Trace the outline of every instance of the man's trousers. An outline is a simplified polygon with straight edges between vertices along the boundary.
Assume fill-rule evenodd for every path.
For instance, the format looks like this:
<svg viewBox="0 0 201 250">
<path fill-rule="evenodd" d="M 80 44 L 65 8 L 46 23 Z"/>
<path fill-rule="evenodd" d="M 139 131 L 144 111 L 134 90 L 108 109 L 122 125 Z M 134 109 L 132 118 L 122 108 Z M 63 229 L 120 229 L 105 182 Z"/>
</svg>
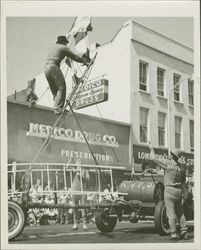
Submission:
<svg viewBox="0 0 201 250">
<path fill-rule="evenodd" d="M 72 197 L 73 205 L 86 205 L 87 200 L 87 196 L 85 195 L 73 195 Z M 78 208 L 73 208 L 73 216 L 74 224 L 76 224 L 78 220 Z M 82 217 L 82 222 L 85 223 L 87 222 L 87 216 L 86 209 L 84 208 L 81 209 Z"/>
<path fill-rule="evenodd" d="M 185 232 L 187 231 L 186 220 L 184 214 L 182 202 L 182 192 L 181 188 L 176 188 L 172 186 L 165 186 L 164 198 L 166 207 L 167 215 L 169 221 L 170 229 L 170 234 L 172 234 L 176 233 L 176 223 L 175 218 L 177 217 L 180 227 L 181 232 Z"/>
<path fill-rule="evenodd" d="M 56 64 L 50 63 L 45 66 L 45 75 L 49 84 L 50 89 L 53 95 L 54 103 L 54 107 L 55 113 L 60 113 L 65 103 L 66 93 L 66 85 L 64 77 L 62 72 L 58 66 Z"/>
</svg>

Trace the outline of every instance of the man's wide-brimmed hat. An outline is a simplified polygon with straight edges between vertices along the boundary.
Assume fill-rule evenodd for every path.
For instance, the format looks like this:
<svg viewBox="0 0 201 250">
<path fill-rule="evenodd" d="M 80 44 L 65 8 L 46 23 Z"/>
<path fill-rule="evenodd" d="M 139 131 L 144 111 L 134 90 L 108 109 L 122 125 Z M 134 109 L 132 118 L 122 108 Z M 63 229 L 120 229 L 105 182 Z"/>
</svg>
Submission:
<svg viewBox="0 0 201 250">
<path fill-rule="evenodd" d="M 58 36 L 57 39 L 56 43 L 69 43 L 69 42 L 66 37 L 67 36 Z"/>
<path fill-rule="evenodd" d="M 175 150 L 170 152 L 173 157 L 177 159 L 181 157 L 182 155 L 182 151 L 178 150 Z"/>
</svg>

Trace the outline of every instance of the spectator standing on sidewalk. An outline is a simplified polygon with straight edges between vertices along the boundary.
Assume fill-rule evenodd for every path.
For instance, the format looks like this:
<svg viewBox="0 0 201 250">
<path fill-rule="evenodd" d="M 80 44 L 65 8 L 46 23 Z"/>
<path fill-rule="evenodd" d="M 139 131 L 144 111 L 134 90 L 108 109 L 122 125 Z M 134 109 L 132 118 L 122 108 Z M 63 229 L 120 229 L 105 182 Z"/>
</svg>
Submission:
<svg viewBox="0 0 201 250">
<path fill-rule="evenodd" d="M 187 230 L 186 219 L 184 213 L 182 202 L 182 184 L 185 183 L 185 170 L 182 166 L 179 161 L 182 155 L 180 151 L 171 152 L 171 155 L 166 159 L 157 159 L 153 148 L 150 143 L 150 159 L 160 166 L 160 167 L 164 169 L 164 186 L 165 184 L 164 198 L 166 207 L 167 215 L 169 221 L 170 229 L 170 240 L 176 240 L 180 238 L 183 239 L 187 239 Z M 178 219 L 180 228 L 180 237 L 177 233 L 176 227 L 175 214 Z"/>
<path fill-rule="evenodd" d="M 77 166 L 76 167 L 76 171 L 74 179 L 72 185 L 72 191 L 81 191 L 83 189 L 83 191 L 86 190 L 86 182 L 89 181 L 89 173 L 88 171 L 81 168 L 81 161 L 82 160 L 78 159 L 76 161 Z M 78 194 L 73 194 L 72 197 L 73 205 L 85 205 L 87 201 L 87 195 L 83 194 L 76 195 Z M 77 230 L 78 228 L 77 222 L 78 216 L 78 210 L 79 209 L 75 208 L 73 210 L 73 219 L 74 223 L 72 229 L 73 230 Z M 83 230 L 87 230 L 87 224 L 86 226 L 87 220 L 87 215 L 86 210 L 85 208 L 81 209 L 82 215 Z M 82 179 L 82 189 L 81 188 L 81 177 Z"/>
<path fill-rule="evenodd" d="M 31 187 L 30 192 L 30 196 L 32 200 L 33 203 L 41 203 L 43 201 L 42 197 L 43 189 L 41 184 L 41 180 L 39 179 L 37 179 L 36 184 Z M 32 210 L 35 215 L 36 219 L 36 222 L 37 226 L 40 226 L 40 221 L 43 215 L 43 213 L 42 209 L 36 208 L 35 208 Z"/>
</svg>

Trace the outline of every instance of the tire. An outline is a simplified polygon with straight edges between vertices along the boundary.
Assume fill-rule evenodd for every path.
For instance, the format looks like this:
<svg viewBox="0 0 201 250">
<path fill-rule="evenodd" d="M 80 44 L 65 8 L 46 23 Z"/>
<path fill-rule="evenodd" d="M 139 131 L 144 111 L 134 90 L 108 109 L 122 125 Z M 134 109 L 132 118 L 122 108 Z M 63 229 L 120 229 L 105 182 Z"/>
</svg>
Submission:
<svg viewBox="0 0 201 250">
<path fill-rule="evenodd" d="M 194 203 L 193 199 L 189 198 L 191 199 L 185 199 L 183 203 L 183 207 L 184 213 L 186 220 L 194 220 Z"/>
<path fill-rule="evenodd" d="M 160 235 L 167 235 L 169 232 L 169 226 L 168 219 L 166 214 L 166 210 L 165 203 L 164 201 L 159 201 L 156 206 L 154 216 L 154 222 L 156 230 L 159 234 Z"/>
<path fill-rule="evenodd" d="M 113 231 L 113 230 L 116 225 L 117 221 L 117 217 L 109 217 L 110 208 L 104 208 L 104 209 L 100 209 L 96 210 L 95 215 L 95 222 L 98 229 L 103 233 L 107 233 Z"/>
<path fill-rule="evenodd" d="M 154 200 L 156 204 L 160 201 L 163 200 L 164 200 L 164 187 L 163 183 L 159 182 L 156 184 L 156 186 L 154 192 Z"/>
<path fill-rule="evenodd" d="M 23 231 L 25 224 L 25 215 L 23 210 L 19 204 L 13 201 L 8 201 L 8 238 L 9 240 L 13 240 L 15 238 Z"/>
</svg>

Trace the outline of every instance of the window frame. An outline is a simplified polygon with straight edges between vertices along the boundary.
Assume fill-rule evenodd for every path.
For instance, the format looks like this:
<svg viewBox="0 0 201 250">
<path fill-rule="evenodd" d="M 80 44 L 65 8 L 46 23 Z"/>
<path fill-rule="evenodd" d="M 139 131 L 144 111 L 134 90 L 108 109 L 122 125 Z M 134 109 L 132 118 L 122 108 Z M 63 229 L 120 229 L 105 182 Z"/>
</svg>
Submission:
<svg viewBox="0 0 201 250">
<path fill-rule="evenodd" d="M 165 71 L 166 73 L 165 69 L 161 68 L 162 67 L 157 67 L 157 95 L 161 97 L 165 97 L 165 93 L 166 95 L 165 90 Z M 163 71 L 162 79 L 162 83 L 160 78 L 160 81 L 159 78 L 160 77 L 158 73 L 159 73 L 159 69 L 162 73 Z M 159 85 L 163 86 L 162 87 L 162 89 L 159 88 Z M 163 94 L 160 94 L 161 91 Z"/>
<path fill-rule="evenodd" d="M 189 105 L 194 106 L 194 81 L 189 79 L 188 80 L 188 101 Z M 190 99 L 191 100 L 192 97 L 192 103 L 191 103 Z M 190 84 L 192 84 L 191 87 L 190 89 Z M 190 91 L 191 90 L 193 91 Z"/>
<path fill-rule="evenodd" d="M 182 117 L 178 116 L 175 116 L 175 125 L 174 123 L 175 129 L 175 148 L 180 149 L 182 148 Z M 177 118 L 180 122 L 180 129 L 179 134 L 176 130 L 176 120 Z M 179 147 L 177 144 L 177 140 L 179 136 Z"/>
<path fill-rule="evenodd" d="M 146 62 L 142 60 L 139 60 L 139 90 L 143 91 L 148 92 L 148 65 L 150 65 Z M 144 78 L 144 75 L 141 76 L 141 72 L 143 72 L 143 68 L 142 71 L 140 66 L 141 64 L 146 66 L 146 75 Z M 145 80 L 145 82 L 141 81 L 141 79 L 142 79 L 145 78 Z M 144 87 L 146 88 L 143 88 Z"/>
<path fill-rule="evenodd" d="M 166 140 L 167 142 L 166 137 L 166 125 L 167 117 L 166 113 L 162 112 L 159 111 L 158 114 L 158 146 L 161 147 L 165 147 L 166 145 Z M 164 119 L 164 127 L 159 127 L 159 116 L 162 115 Z M 162 132 L 163 138 L 161 139 L 160 140 L 160 136 Z M 163 141 L 163 144 L 159 143 L 162 141 Z"/>
<path fill-rule="evenodd" d="M 140 107 L 140 125 L 139 123 L 140 127 L 139 125 L 140 129 L 140 133 L 139 140 L 140 138 L 140 143 L 148 143 L 149 137 L 149 109 L 144 107 Z M 146 111 L 146 118 L 147 122 L 146 126 L 142 125 L 141 122 L 141 111 Z M 146 133 L 146 134 L 144 133 L 145 131 Z M 145 141 L 144 139 L 145 137 Z"/>
<path fill-rule="evenodd" d="M 180 96 L 181 98 L 180 84 L 177 85 L 177 83 L 181 81 L 181 75 L 177 74 L 178 73 L 173 73 L 173 83 L 174 93 L 174 101 L 180 102 L 181 100 Z M 178 81 L 175 82 L 175 78 L 178 77 Z M 178 99 L 175 98 L 177 95 L 178 97 Z M 177 86 L 175 89 L 176 84 Z"/>
</svg>

